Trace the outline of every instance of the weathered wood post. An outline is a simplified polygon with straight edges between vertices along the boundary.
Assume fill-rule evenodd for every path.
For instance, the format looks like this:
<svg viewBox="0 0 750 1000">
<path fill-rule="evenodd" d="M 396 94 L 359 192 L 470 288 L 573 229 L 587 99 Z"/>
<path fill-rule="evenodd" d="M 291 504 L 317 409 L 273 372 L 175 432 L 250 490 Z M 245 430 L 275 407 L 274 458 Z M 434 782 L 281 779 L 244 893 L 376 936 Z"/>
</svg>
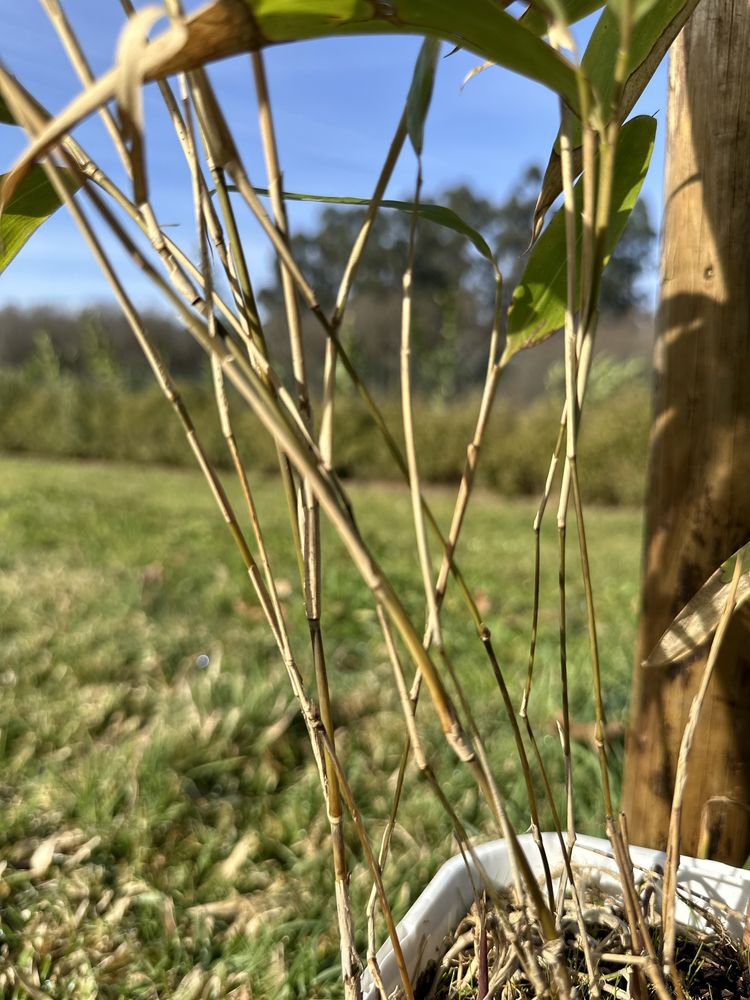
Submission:
<svg viewBox="0 0 750 1000">
<path fill-rule="evenodd" d="M 706 661 L 705 650 L 684 667 L 646 671 L 640 665 L 669 623 L 717 566 L 750 538 L 750 0 L 702 0 L 671 52 L 669 81 L 668 136 L 660 302 L 655 353 L 655 409 L 651 440 L 641 607 L 626 759 L 623 803 L 633 843 L 663 847 L 666 841 L 677 754 L 689 707 Z M 742 864 L 750 852 L 750 615 L 740 613 L 729 630 L 691 756 L 682 832 L 682 853 L 704 853 L 729 863 Z"/>
</svg>

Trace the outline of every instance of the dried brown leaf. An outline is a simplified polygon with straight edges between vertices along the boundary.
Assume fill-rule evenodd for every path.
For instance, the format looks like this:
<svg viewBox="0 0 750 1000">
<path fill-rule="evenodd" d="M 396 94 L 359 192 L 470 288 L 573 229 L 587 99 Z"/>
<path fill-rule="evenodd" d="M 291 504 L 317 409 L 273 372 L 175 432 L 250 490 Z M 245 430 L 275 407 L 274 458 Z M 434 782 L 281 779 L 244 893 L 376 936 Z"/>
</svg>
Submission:
<svg viewBox="0 0 750 1000">
<path fill-rule="evenodd" d="M 645 667 L 665 667 L 679 664 L 704 647 L 714 633 L 727 602 L 731 584 L 722 567 L 715 572 L 675 618 L 644 663 Z M 740 577 L 735 600 L 735 611 L 750 599 L 750 571 Z"/>
<path fill-rule="evenodd" d="M 111 927 L 118 926 L 130 907 L 133 897 L 128 895 L 117 897 L 104 915 L 104 922 Z"/>
<path fill-rule="evenodd" d="M 480 73 L 496 64 L 494 62 L 487 60 L 475 66 L 467 73 L 462 82 L 461 89 L 463 90 L 471 79 Z"/>
<path fill-rule="evenodd" d="M 206 973 L 200 967 L 194 967 L 182 980 L 178 986 L 174 994 L 174 1000 L 198 1000 L 204 985 L 206 977 Z"/>
<path fill-rule="evenodd" d="M 242 866 L 250 855 L 258 851 L 259 839 L 257 832 L 253 831 L 244 836 L 235 844 L 230 853 L 224 860 L 215 865 L 214 874 L 224 881 L 233 882 Z"/>
<path fill-rule="evenodd" d="M 58 840 L 58 835 L 52 835 L 44 840 L 36 847 L 31 856 L 29 864 L 29 873 L 32 878 L 40 878 L 44 876 L 52 863 Z"/>
<path fill-rule="evenodd" d="M 218 919 L 224 921 L 229 921 L 236 918 L 241 912 L 247 908 L 248 904 L 244 897 L 237 896 L 229 898 L 195 905 L 189 908 L 189 913 L 198 917 Z"/>
</svg>

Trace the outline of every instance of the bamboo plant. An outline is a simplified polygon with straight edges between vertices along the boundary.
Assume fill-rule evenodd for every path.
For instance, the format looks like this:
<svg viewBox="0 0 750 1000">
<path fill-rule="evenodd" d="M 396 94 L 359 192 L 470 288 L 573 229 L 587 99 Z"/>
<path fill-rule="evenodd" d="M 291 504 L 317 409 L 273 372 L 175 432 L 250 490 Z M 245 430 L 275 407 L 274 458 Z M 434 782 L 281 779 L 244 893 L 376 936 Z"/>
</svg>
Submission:
<svg viewBox="0 0 750 1000">
<path fill-rule="evenodd" d="M 24 84 L 0 64 L 0 121 L 26 129 L 28 147 L 2 178 L 0 271 L 50 213 L 65 204 L 105 275 L 168 403 L 163 419 L 178 419 L 241 558 L 306 726 L 330 830 L 332 899 L 338 922 L 343 993 L 352 1000 L 361 996 L 364 968 L 383 992 L 375 951 L 383 927 L 399 963 L 404 998 L 415 994 L 401 953 L 385 876 L 410 761 L 446 811 L 459 849 L 477 859 L 462 812 L 446 790 L 424 741 L 425 726 L 435 718 L 457 765 L 468 770 L 497 833 L 509 843 L 520 921 L 513 929 L 495 892 L 496 910 L 535 996 L 575 996 L 560 937 L 560 893 L 545 858 L 539 819 L 542 803 L 552 812 L 580 930 L 591 997 L 603 996 L 598 952 L 586 929 L 579 878 L 569 859 L 576 839 L 575 777 L 572 766 L 567 654 L 568 580 L 574 561 L 568 551 L 568 523 L 574 519 L 590 649 L 591 684 L 601 781 L 602 816 L 620 870 L 633 947 L 643 950 L 632 995 L 644 996 L 647 981 L 660 998 L 683 994 L 674 959 L 674 873 L 679 845 L 679 812 L 690 741 L 687 731 L 674 807 L 665 899 L 663 954 L 642 918 L 628 857 L 627 829 L 614 802 L 605 738 L 601 667 L 577 448 L 596 337 L 600 278 L 639 194 L 653 149 L 655 121 L 628 115 L 653 72 L 695 6 L 697 0 L 538 0 L 517 17 L 490 0 L 365 2 L 361 0 L 218 0 L 187 16 L 179 0 L 137 10 L 122 0 L 124 23 L 112 69 L 97 80 L 60 0 L 42 2 L 81 83 L 80 94 L 59 114 L 51 116 Z M 264 50 L 270 45 L 327 36 L 415 33 L 425 35 L 404 105 L 369 199 L 332 199 L 366 208 L 329 315 L 294 258 Z M 559 97 L 560 123 L 540 192 L 526 267 L 506 315 L 501 308 L 502 276 L 488 242 L 453 211 L 423 202 L 422 148 L 442 43 L 467 48 L 485 65 L 498 64 L 543 84 Z M 510 359 L 560 330 L 566 393 L 558 433 L 533 530 L 536 567 L 527 678 L 521 703 L 513 705 L 499 653 L 461 567 L 461 541 L 492 408 Z M 421 225 L 444 225 L 462 234 L 485 260 L 497 289 L 484 386 L 449 528 L 443 531 L 422 486 L 412 396 L 412 299 Z M 327 518 L 368 588 L 392 671 L 405 733 L 390 814 L 379 842 L 358 804 L 336 734 L 336 678 L 327 654 L 337 641 L 325 605 L 327 559 L 321 537 L 321 518 Z M 336 396 L 342 377 L 350 382 L 382 438 L 410 497 L 424 608 L 420 619 L 379 563 L 336 466 Z M 410 215 L 408 262 L 403 277 L 401 336 L 402 449 L 340 333 L 376 213 L 396 209 Z M 200 433 L 104 245 L 103 234 L 115 239 L 176 314 L 209 358 L 218 416 L 245 510 L 235 510 L 222 478 L 206 457 Z M 441 610 L 450 587 L 460 596 L 481 657 L 497 683 L 498 703 L 514 736 L 528 802 L 528 818 L 547 876 L 537 885 L 508 816 L 507 790 L 492 767 L 471 694 L 455 668 Z M 554 492 L 557 496 L 562 751 L 565 773 L 564 808 L 541 754 L 528 709 L 533 698 L 542 552 L 541 527 Z M 278 449 L 278 486 L 285 499 L 310 643 L 295 649 L 279 595 L 278 576 L 254 498 L 253 477 L 233 427 L 237 406 L 247 407 Z M 197 253 L 182 248 L 161 225 L 149 190 L 141 89 L 156 80 L 189 171 Z M 286 382 L 273 357 L 256 299 L 253 270 L 241 237 L 238 212 L 250 211 L 261 227 L 280 266 L 292 377 Z M 251 177 L 205 65 L 213 60 L 248 52 L 248 84 L 255 92 L 266 177 Z M 120 180 L 100 167 L 101 152 L 85 149 L 75 136 L 76 125 L 92 113 L 100 115 L 123 166 Z M 323 384 L 310 384 L 302 313 L 310 313 L 327 344 Z M 396 164 L 410 149 L 415 163 L 413 200 L 394 202 L 384 198 Z M 366 868 L 373 888 L 366 914 L 355 913 L 349 890 L 352 868 Z M 717 645 L 744 581 L 739 558 L 732 585 L 723 598 Z M 595 10 L 599 19 L 580 58 L 570 26 Z M 349 848 L 344 828 L 350 824 L 360 844 L 359 854 Z M 563 205 L 547 219 L 560 194 Z"/>
</svg>

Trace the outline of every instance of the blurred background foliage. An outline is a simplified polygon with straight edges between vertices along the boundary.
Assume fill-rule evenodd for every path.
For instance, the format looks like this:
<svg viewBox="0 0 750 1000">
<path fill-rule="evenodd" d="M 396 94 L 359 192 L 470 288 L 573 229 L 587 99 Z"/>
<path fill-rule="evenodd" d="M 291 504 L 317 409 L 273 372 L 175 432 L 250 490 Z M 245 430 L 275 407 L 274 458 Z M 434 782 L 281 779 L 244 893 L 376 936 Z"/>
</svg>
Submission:
<svg viewBox="0 0 750 1000">
<path fill-rule="evenodd" d="M 109 306 L 68 313 L 47 305 L 24 309 L 9 305 L 0 311 L 0 450 L 44 455 L 191 466 L 193 458 L 176 423 L 161 421 L 164 404 L 122 316 Z M 425 222 L 420 225 L 415 284 L 413 365 L 422 474 L 427 482 L 453 482 L 459 479 L 473 428 L 486 362 L 494 294 L 492 271 L 459 233 Z M 646 310 L 643 280 L 654 260 L 655 235 L 645 203 L 639 201 L 604 278 L 599 346 L 589 394 L 590 415 L 581 444 L 589 500 L 607 503 L 637 503 L 642 497 L 649 418 L 648 375 L 652 321 Z M 481 483 L 511 496 L 538 492 L 543 482 L 549 456 L 535 445 L 553 438 L 565 389 L 556 338 L 515 359 L 506 372 L 481 465 Z M 365 374 L 397 438 L 402 434 L 398 399 L 401 279 L 405 265 L 409 217 L 397 211 L 380 212 L 361 266 L 342 337 L 356 366 Z M 540 171 L 531 166 L 502 205 L 494 205 L 465 186 L 452 188 L 429 200 L 449 206 L 488 238 L 503 271 L 506 305 L 522 269 Z M 203 434 L 210 458 L 219 465 L 226 463 L 206 360 L 196 342 L 168 316 L 153 311 L 144 317 L 149 331 L 178 382 Z M 361 210 L 330 205 L 321 212 L 317 227 L 293 237 L 293 251 L 327 309 L 334 303 L 340 273 L 363 216 Z M 393 476 L 392 462 L 343 371 L 337 410 L 336 463 L 342 476 L 384 480 Z M 259 295 L 274 363 L 288 379 L 291 366 L 285 347 L 283 298 L 278 275 Z M 274 473 L 277 461 L 272 441 L 258 432 L 249 413 L 237 408 L 237 432 L 252 469 Z M 305 337 L 311 382 L 321 384 L 326 341 L 320 329 L 306 316 Z"/>
</svg>

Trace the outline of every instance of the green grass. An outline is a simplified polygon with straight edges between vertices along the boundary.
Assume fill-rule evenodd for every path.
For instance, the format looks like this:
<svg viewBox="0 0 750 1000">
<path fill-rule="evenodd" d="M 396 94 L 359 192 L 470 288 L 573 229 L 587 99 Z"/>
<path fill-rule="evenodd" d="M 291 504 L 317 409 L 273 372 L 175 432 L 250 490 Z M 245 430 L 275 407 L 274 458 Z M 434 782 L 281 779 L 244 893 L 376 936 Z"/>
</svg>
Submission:
<svg viewBox="0 0 750 1000">
<path fill-rule="evenodd" d="M 278 657 L 230 539 L 199 476 L 182 470 L 0 458 L 0 856 L 7 864 L 0 880 L 0 996 L 301 998 L 340 996 L 326 820 L 306 740 Z M 372 836 L 378 839 L 386 818 L 403 739 L 403 726 L 374 612 L 354 569 L 326 531 L 323 622 L 341 753 Z M 481 602 L 517 704 L 525 673 L 531 609 L 533 504 L 479 494 L 467 523 L 458 561 Z M 588 524 L 609 718 L 624 716 L 635 627 L 640 517 L 634 510 L 591 510 Z M 459 674 L 472 696 L 511 815 L 520 829 L 529 824 L 507 721 L 480 646 L 452 590 L 445 607 L 445 635 Z M 398 918 L 452 849 L 449 824 L 412 767 L 385 880 Z M 407 495 L 396 486 L 350 486 L 361 529 L 420 624 L 423 617 Z M 557 788 L 562 770 L 553 719 L 559 707 L 555 536 L 553 511 L 545 533 L 543 596 L 532 716 Z M 299 660 L 311 690 L 308 642 L 283 502 L 271 482 L 259 482 L 257 495 Z M 424 739 L 444 786 L 471 832 L 488 837 L 495 833 L 473 787 L 428 723 Z M 592 718 L 585 617 L 580 588 L 570 584 L 569 621 L 572 714 L 582 722 Z M 597 769 L 590 746 L 575 745 L 578 819 L 582 832 L 601 832 Z M 360 917 L 369 888 L 360 849 L 348 824 L 353 863 L 352 894 Z M 449 490 L 429 494 L 444 524 L 453 504 Z M 577 541 L 570 532 L 570 577 L 577 567 Z M 616 789 L 623 748 L 612 748 Z M 16 986 L 19 973 L 36 991 Z"/>
</svg>

